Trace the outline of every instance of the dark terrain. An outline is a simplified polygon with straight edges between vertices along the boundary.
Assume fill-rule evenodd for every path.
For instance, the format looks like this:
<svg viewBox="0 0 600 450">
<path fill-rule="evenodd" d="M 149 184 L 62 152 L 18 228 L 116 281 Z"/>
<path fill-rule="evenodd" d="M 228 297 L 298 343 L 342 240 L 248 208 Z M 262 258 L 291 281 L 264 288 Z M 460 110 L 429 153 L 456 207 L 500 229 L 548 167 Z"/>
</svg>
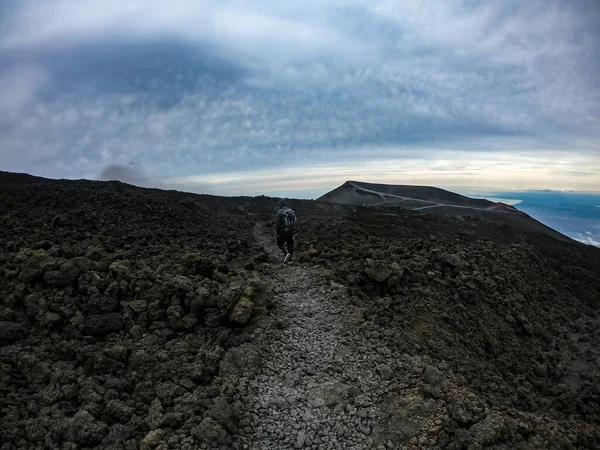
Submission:
<svg viewBox="0 0 600 450">
<path fill-rule="evenodd" d="M 63 181 L 0 172 L 0 448 L 79 449 L 310 448 L 569 449 L 600 448 L 600 249 L 553 237 L 528 226 L 467 216 L 454 217 L 383 206 L 376 209 L 311 201 L 291 202 L 300 220 L 296 265 L 282 268 L 271 230 L 277 199 L 262 197 L 225 198 L 135 187 L 118 182 Z"/>
</svg>

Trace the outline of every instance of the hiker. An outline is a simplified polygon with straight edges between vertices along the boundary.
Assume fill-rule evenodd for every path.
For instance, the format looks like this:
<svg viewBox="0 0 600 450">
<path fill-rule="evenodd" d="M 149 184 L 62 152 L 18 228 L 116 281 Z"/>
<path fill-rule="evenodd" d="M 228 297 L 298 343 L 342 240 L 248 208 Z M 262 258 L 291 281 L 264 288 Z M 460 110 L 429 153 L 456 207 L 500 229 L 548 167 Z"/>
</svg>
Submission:
<svg viewBox="0 0 600 450">
<path fill-rule="evenodd" d="M 294 236 L 297 232 L 296 218 L 293 210 L 288 205 L 286 199 L 281 199 L 279 203 L 279 209 L 277 212 L 275 220 L 276 227 L 277 245 L 283 252 L 285 256 L 283 263 L 292 264 Z M 287 251 L 285 248 L 285 244 L 287 244 Z"/>
</svg>

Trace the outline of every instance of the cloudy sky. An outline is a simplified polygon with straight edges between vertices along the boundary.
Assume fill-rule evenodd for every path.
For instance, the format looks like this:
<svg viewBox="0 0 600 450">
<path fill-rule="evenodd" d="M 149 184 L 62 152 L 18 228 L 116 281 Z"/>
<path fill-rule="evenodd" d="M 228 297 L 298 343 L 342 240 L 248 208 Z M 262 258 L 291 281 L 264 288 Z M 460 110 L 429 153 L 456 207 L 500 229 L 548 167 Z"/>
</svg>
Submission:
<svg viewBox="0 0 600 450">
<path fill-rule="evenodd" d="M 226 194 L 327 191 L 347 179 L 454 186 L 600 190 L 600 5 L 597 0 L 457 1 L 322 0 L 318 1 L 80 0 L 1 0 L 0 5 L 0 169 L 58 178 L 118 177 L 139 183 Z"/>
</svg>

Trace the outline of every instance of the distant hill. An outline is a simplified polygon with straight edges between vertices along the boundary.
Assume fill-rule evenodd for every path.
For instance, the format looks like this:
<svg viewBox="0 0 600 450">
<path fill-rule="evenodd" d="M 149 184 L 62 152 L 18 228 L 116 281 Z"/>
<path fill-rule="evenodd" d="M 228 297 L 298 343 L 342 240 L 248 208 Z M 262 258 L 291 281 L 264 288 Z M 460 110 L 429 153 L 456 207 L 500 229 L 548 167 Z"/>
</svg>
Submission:
<svg viewBox="0 0 600 450">
<path fill-rule="evenodd" d="M 380 208 L 385 207 L 398 207 L 411 210 L 456 217 L 465 215 L 495 222 L 499 222 L 518 226 L 528 231 L 541 233 L 563 241 L 573 241 L 572 239 L 545 225 L 523 212 L 510 205 L 499 202 L 472 198 L 439 188 L 428 186 L 396 185 L 383 184 L 354 181 L 348 181 L 317 199 L 323 202 Z"/>
</svg>

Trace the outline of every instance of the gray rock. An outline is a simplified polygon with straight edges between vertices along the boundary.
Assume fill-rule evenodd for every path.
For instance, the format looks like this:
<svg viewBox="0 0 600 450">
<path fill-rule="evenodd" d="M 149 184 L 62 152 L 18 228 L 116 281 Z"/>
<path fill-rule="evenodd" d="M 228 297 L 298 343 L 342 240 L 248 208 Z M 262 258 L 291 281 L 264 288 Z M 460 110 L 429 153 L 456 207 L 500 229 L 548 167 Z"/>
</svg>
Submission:
<svg viewBox="0 0 600 450">
<path fill-rule="evenodd" d="M 30 382 L 38 384 L 47 384 L 50 379 L 52 371 L 51 371 L 48 363 L 40 361 L 34 354 L 26 353 L 19 358 L 19 367 L 22 372 Z"/>
<path fill-rule="evenodd" d="M 237 375 L 250 376 L 255 373 L 263 361 L 259 350 L 254 345 L 247 343 L 245 343 L 228 351 L 220 362 L 220 374 L 224 376 L 230 376 Z"/>
<path fill-rule="evenodd" d="M 344 405 L 348 400 L 348 386 L 337 382 L 330 383 L 315 389 L 309 394 L 309 400 L 310 404 L 316 407 L 321 407 L 326 406 L 331 407 L 339 404 Z"/>
<path fill-rule="evenodd" d="M 166 284 L 169 288 L 173 289 L 178 292 L 182 293 L 193 292 L 193 284 L 191 280 L 186 276 L 180 275 L 171 278 L 167 280 Z"/>
<path fill-rule="evenodd" d="M 156 392 L 158 398 L 161 402 L 163 406 L 171 406 L 173 403 L 173 399 L 182 395 L 186 393 L 186 390 L 177 384 L 170 381 L 166 381 L 158 385 Z"/>
<path fill-rule="evenodd" d="M 483 447 L 489 446 L 497 442 L 501 436 L 502 431 L 505 427 L 504 419 L 489 414 L 484 420 L 473 425 L 468 431 L 470 444 L 477 444 Z"/>
<path fill-rule="evenodd" d="M 224 397 L 220 396 L 214 399 L 213 405 L 212 405 L 207 412 L 207 415 L 213 419 L 222 426 L 227 429 L 232 429 L 233 425 L 234 411 L 231 405 L 227 401 Z"/>
<path fill-rule="evenodd" d="M 295 446 L 296 449 L 300 449 L 304 447 L 306 442 L 307 437 L 305 432 L 304 431 L 300 431 L 297 435 Z"/>
<path fill-rule="evenodd" d="M 145 381 L 143 382 L 138 382 L 135 387 L 133 396 L 136 400 L 146 404 L 150 404 L 156 396 L 156 392 L 155 389 L 154 384 L 150 382 Z"/>
<path fill-rule="evenodd" d="M 133 408 L 118 400 L 112 400 L 108 402 L 104 411 L 106 415 L 115 420 L 119 422 L 124 424 L 128 422 L 133 414 L 134 410 Z"/>
<path fill-rule="evenodd" d="M 366 436 L 369 436 L 371 433 L 371 428 L 368 426 L 360 426 L 358 430 Z"/>
<path fill-rule="evenodd" d="M 121 261 L 114 261 L 109 267 L 109 271 L 116 277 L 120 277 L 124 279 L 129 279 L 131 276 L 131 270 L 125 262 Z"/>
<path fill-rule="evenodd" d="M 26 439 L 30 442 L 37 442 L 44 441 L 47 431 L 47 429 L 38 422 L 33 420 L 29 420 L 25 428 Z"/>
<path fill-rule="evenodd" d="M 92 378 L 88 378 L 81 382 L 80 393 L 81 399 L 86 403 L 96 402 L 96 403 L 101 401 L 106 391 L 105 388 L 95 383 Z"/>
<path fill-rule="evenodd" d="M 149 409 L 148 414 L 146 418 L 146 423 L 148 424 L 149 428 L 153 430 L 161 427 L 164 419 L 163 414 L 163 407 L 159 399 L 155 398 L 152 403 Z"/>
<path fill-rule="evenodd" d="M 198 439 L 201 442 L 208 444 L 213 444 L 222 445 L 231 443 L 231 438 L 225 429 L 213 419 L 206 416 L 200 424 L 192 429 L 192 435 Z"/>
<path fill-rule="evenodd" d="M 285 385 L 289 387 L 293 387 L 294 386 L 299 382 L 300 378 L 300 373 L 297 369 L 296 371 L 290 372 L 285 374 L 284 381 Z"/>
<path fill-rule="evenodd" d="M 128 357 L 128 350 L 126 346 L 120 345 L 115 345 L 105 350 L 105 355 L 115 360 L 123 362 L 127 361 Z"/>
<path fill-rule="evenodd" d="M 170 325 L 174 328 L 178 328 L 181 318 L 185 315 L 184 311 L 182 307 L 178 305 L 173 305 L 168 307 L 167 312 L 167 317 Z"/>
<path fill-rule="evenodd" d="M 70 421 L 68 429 L 68 440 L 84 445 L 94 445 L 99 444 L 108 433 L 108 426 L 103 422 L 97 421 L 87 410 L 79 410 Z"/>
<path fill-rule="evenodd" d="M 372 405 L 372 402 L 370 398 L 363 394 L 361 394 L 356 396 L 353 400 L 353 402 L 356 406 L 361 407 L 367 407 Z"/>
<path fill-rule="evenodd" d="M 139 300 L 133 300 L 129 305 L 136 313 L 140 313 L 146 311 L 148 307 L 148 305 L 146 301 L 142 299 L 137 299 Z"/>
<path fill-rule="evenodd" d="M 191 312 L 198 317 L 202 317 L 203 312 L 206 307 L 209 306 L 210 300 L 210 293 L 207 289 L 203 287 L 199 287 L 195 292 L 191 300 L 190 305 Z"/>
<path fill-rule="evenodd" d="M 34 398 L 43 406 L 50 406 L 56 403 L 62 399 L 64 395 L 59 385 L 57 384 L 50 384 L 34 395 Z"/>
<path fill-rule="evenodd" d="M 463 268 L 465 264 L 463 260 L 458 256 L 455 254 L 449 254 L 445 253 L 447 254 L 442 254 L 440 257 L 440 261 L 444 264 L 451 267 L 456 268 Z"/>
<path fill-rule="evenodd" d="M 427 366 L 423 374 L 423 378 L 425 382 L 433 386 L 439 386 L 442 384 L 443 376 L 440 370 L 433 366 Z"/>
<path fill-rule="evenodd" d="M 191 331 L 192 330 L 197 326 L 198 322 L 198 318 L 192 314 L 188 314 L 183 317 L 179 322 L 177 326 L 179 329 L 187 331 Z"/>
<path fill-rule="evenodd" d="M 365 266 L 364 271 L 368 278 L 373 281 L 381 283 L 386 281 L 392 274 L 392 270 L 387 262 L 383 260 L 375 260 L 368 258 L 365 262 Z"/>
<path fill-rule="evenodd" d="M 148 433 L 140 443 L 140 450 L 146 450 L 155 448 L 166 439 L 166 435 L 165 431 L 161 429 L 156 429 L 158 430 L 153 430 Z"/>
<path fill-rule="evenodd" d="M 473 421 L 472 415 L 468 412 L 464 402 L 461 399 L 453 401 L 449 407 L 449 412 L 451 419 L 455 421 L 461 425 L 467 425 Z"/>
</svg>

